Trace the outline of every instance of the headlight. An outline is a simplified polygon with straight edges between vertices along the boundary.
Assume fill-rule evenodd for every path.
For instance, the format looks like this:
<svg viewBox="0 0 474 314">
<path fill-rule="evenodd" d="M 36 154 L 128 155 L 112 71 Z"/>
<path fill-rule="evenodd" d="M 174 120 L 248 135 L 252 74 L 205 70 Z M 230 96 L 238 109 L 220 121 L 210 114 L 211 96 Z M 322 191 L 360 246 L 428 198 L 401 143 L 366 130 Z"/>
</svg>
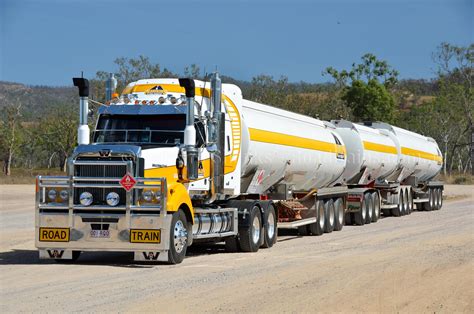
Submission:
<svg viewBox="0 0 474 314">
<path fill-rule="evenodd" d="M 87 192 L 82 192 L 80 196 L 80 202 L 83 206 L 87 206 L 91 205 L 93 201 L 93 197 L 91 193 Z"/>
<path fill-rule="evenodd" d="M 52 189 L 48 191 L 48 198 L 52 201 L 54 201 L 56 198 L 57 194 L 56 190 Z"/>
<path fill-rule="evenodd" d="M 60 198 L 65 201 L 69 198 L 69 194 L 68 190 L 61 190 L 60 194 Z"/>
<path fill-rule="evenodd" d="M 147 202 L 151 202 L 153 199 L 154 195 L 153 191 L 147 190 L 143 192 L 142 195 L 143 200 Z"/>
<path fill-rule="evenodd" d="M 118 205 L 120 199 L 119 195 L 115 192 L 111 192 L 107 194 L 106 201 L 109 206 L 114 206 Z"/>
</svg>

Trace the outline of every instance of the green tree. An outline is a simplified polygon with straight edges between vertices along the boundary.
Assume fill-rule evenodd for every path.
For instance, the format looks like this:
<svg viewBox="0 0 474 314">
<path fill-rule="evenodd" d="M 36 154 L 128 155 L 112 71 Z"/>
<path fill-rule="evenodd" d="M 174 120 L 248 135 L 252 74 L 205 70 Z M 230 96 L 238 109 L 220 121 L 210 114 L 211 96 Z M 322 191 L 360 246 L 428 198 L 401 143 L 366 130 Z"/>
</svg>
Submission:
<svg viewBox="0 0 474 314">
<path fill-rule="evenodd" d="M 7 176 L 11 176 L 11 170 L 12 160 L 15 154 L 18 153 L 22 140 L 23 140 L 21 130 L 21 108 L 23 104 L 20 96 L 10 101 L 10 103 L 4 109 L 2 122 L 0 120 L 0 150 L 3 157 L 3 173 Z"/>
<path fill-rule="evenodd" d="M 342 89 L 342 95 L 341 97 L 352 111 L 355 119 L 367 121 L 372 121 L 381 120 L 387 122 L 392 122 L 395 116 L 396 110 L 395 102 L 393 96 L 389 91 L 397 82 L 398 72 L 391 67 L 386 61 L 379 60 L 372 54 L 366 54 L 361 58 L 362 62 L 358 64 L 353 63 L 351 69 L 338 71 L 332 67 L 328 67 L 323 74 L 329 74 L 335 81 L 336 85 Z"/>
</svg>

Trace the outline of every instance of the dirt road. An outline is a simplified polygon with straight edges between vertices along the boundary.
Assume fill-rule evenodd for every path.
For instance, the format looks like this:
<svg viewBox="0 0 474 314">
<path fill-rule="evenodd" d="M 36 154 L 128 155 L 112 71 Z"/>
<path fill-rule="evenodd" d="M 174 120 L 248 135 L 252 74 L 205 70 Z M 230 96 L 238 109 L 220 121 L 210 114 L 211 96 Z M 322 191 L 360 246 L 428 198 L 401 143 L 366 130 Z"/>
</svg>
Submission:
<svg viewBox="0 0 474 314">
<path fill-rule="evenodd" d="M 468 195 L 445 202 L 443 210 L 430 212 L 414 212 L 410 216 L 385 218 L 374 224 L 361 227 L 346 225 L 342 231 L 316 237 L 299 237 L 295 234 L 281 236 L 275 247 L 255 253 L 225 253 L 222 245 L 193 248 L 183 263 L 175 266 L 130 264 L 127 254 L 112 254 L 92 253 L 82 255 L 77 264 L 58 264 L 54 262 L 39 260 L 34 245 L 33 186 L 0 186 L 0 306 L 2 312 L 23 311 L 90 311 L 237 312 L 274 311 L 279 312 L 352 311 L 415 312 L 474 312 L 474 186 L 447 186 L 447 195 Z"/>
</svg>

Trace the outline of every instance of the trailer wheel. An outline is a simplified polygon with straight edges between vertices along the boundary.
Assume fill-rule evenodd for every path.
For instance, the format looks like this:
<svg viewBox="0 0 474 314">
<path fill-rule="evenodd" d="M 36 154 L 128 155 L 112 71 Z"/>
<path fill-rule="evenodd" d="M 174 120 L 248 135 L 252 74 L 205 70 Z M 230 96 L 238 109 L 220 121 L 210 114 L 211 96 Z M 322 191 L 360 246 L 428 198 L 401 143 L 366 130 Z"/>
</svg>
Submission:
<svg viewBox="0 0 474 314">
<path fill-rule="evenodd" d="M 408 196 L 409 192 L 409 188 L 405 189 L 403 195 L 404 205 L 404 209 L 405 215 L 409 215 L 411 213 L 409 203 L 409 198 Z"/>
<path fill-rule="evenodd" d="M 344 219 L 345 217 L 343 202 L 342 198 L 337 198 L 335 202 L 334 203 L 335 213 L 336 219 L 334 229 L 334 231 L 340 231 L 343 227 L 345 223 Z"/>
<path fill-rule="evenodd" d="M 433 188 L 429 188 L 428 191 L 428 202 L 424 203 L 423 207 L 425 211 L 431 211 L 435 209 L 435 198 L 436 200 L 435 191 Z"/>
<path fill-rule="evenodd" d="M 353 223 L 353 214 L 349 212 L 344 215 L 345 225 L 352 225 Z"/>
<path fill-rule="evenodd" d="M 264 242 L 262 246 L 265 248 L 271 248 L 276 241 L 277 235 L 277 219 L 275 210 L 273 206 L 274 205 L 269 205 L 267 210 L 266 217 L 266 223 L 264 229 Z"/>
<path fill-rule="evenodd" d="M 168 262 L 171 264 L 178 264 L 182 262 L 186 254 L 188 243 L 188 224 L 185 213 L 182 209 L 180 209 L 172 214 L 172 218 L 170 232 L 170 248 L 168 252 Z"/>
<path fill-rule="evenodd" d="M 261 233 L 262 229 L 262 220 L 259 207 L 254 205 L 250 211 L 250 227 L 244 227 L 239 230 L 239 234 L 240 242 L 239 240 L 240 248 L 245 252 L 257 252 L 260 246 Z"/>
<path fill-rule="evenodd" d="M 372 222 L 373 216 L 373 208 L 374 210 L 372 195 L 371 197 L 371 193 L 365 193 L 364 198 L 365 198 L 366 210 L 366 217 L 365 224 L 369 224 Z"/>
<path fill-rule="evenodd" d="M 407 189 L 408 203 L 408 209 L 410 215 L 414 210 L 413 193 L 412 189 L 410 188 Z"/>
<path fill-rule="evenodd" d="M 373 209 L 372 222 L 374 222 L 374 223 L 378 221 L 380 217 L 380 200 L 378 192 L 374 192 L 372 193 Z"/>
<path fill-rule="evenodd" d="M 329 233 L 330 233 L 334 230 L 336 218 L 334 202 L 331 198 L 330 200 L 325 201 L 324 205 L 325 215 L 325 219 L 326 219 L 325 223 L 324 232 Z"/>
<path fill-rule="evenodd" d="M 393 216 L 394 216 L 398 217 L 403 215 L 403 194 L 402 190 L 400 190 L 398 196 L 398 203 L 396 208 L 392 208 L 391 212 Z"/>
<path fill-rule="evenodd" d="M 314 223 L 307 225 L 308 231 L 311 235 L 313 235 L 318 236 L 323 234 L 325 229 L 325 220 L 326 222 L 325 215 L 325 210 L 323 201 L 317 201 L 316 214 L 317 221 Z"/>
<path fill-rule="evenodd" d="M 353 213 L 355 225 L 364 225 L 366 220 L 367 213 L 366 206 L 366 201 L 365 196 L 362 200 L 360 208 L 361 209 L 357 212 Z"/>
<path fill-rule="evenodd" d="M 439 205 L 438 209 L 441 209 L 443 205 L 443 189 L 439 188 L 438 189 L 438 205 Z"/>
</svg>

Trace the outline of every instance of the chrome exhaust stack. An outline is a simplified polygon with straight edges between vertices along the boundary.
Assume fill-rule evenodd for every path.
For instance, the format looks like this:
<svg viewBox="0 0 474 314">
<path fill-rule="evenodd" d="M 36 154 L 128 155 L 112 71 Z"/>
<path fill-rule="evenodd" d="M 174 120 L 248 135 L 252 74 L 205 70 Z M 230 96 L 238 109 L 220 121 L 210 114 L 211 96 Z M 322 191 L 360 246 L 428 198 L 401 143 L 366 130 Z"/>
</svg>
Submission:
<svg viewBox="0 0 474 314">
<path fill-rule="evenodd" d="M 186 157 L 187 177 L 188 180 L 194 180 L 198 179 L 198 151 L 196 147 L 196 131 L 194 125 L 194 110 L 195 84 L 193 79 L 187 78 L 180 78 L 179 80 L 180 86 L 184 87 L 185 89 L 187 108 L 186 121 L 186 125 L 184 133 L 184 149 L 186 153 Z"/>
<path fill-rule="evenodd" d="M 225 113 L 221 111 L 222 88 L 221 79 L 216 71 L 212 76 L 211 81 L 211 97 L 209 110 L 208 129 L 209 139 L 208 148 L 207 148 L 211 155 L 210 172 L 210 197 L 207 202 L 210 203 L 222 197 L 224 193 L 224 170 L 225 148 Z"/>
<path fill-rule="evenodd" d="M 78 87 L 79 91 L 80 101 L 80 117 L 78 131 L 78 145 L 88 145 L 90 140 L 90 130 L 88 124 L 88 118 L 89 110 L 88 105 L 89 87 L 89 83 L 87 79 L 83 78 L 73 78 L 74 86 Z"/>
<path fill-rule="evenodd" d="M 117 87 L 117 79 L 115 78 L 113 73 L 109 73 L 109 77 L 106 82 L 106 101 L 111 101 L 113 97 L 113 93 L 114 94 Z"/>
</svg>

